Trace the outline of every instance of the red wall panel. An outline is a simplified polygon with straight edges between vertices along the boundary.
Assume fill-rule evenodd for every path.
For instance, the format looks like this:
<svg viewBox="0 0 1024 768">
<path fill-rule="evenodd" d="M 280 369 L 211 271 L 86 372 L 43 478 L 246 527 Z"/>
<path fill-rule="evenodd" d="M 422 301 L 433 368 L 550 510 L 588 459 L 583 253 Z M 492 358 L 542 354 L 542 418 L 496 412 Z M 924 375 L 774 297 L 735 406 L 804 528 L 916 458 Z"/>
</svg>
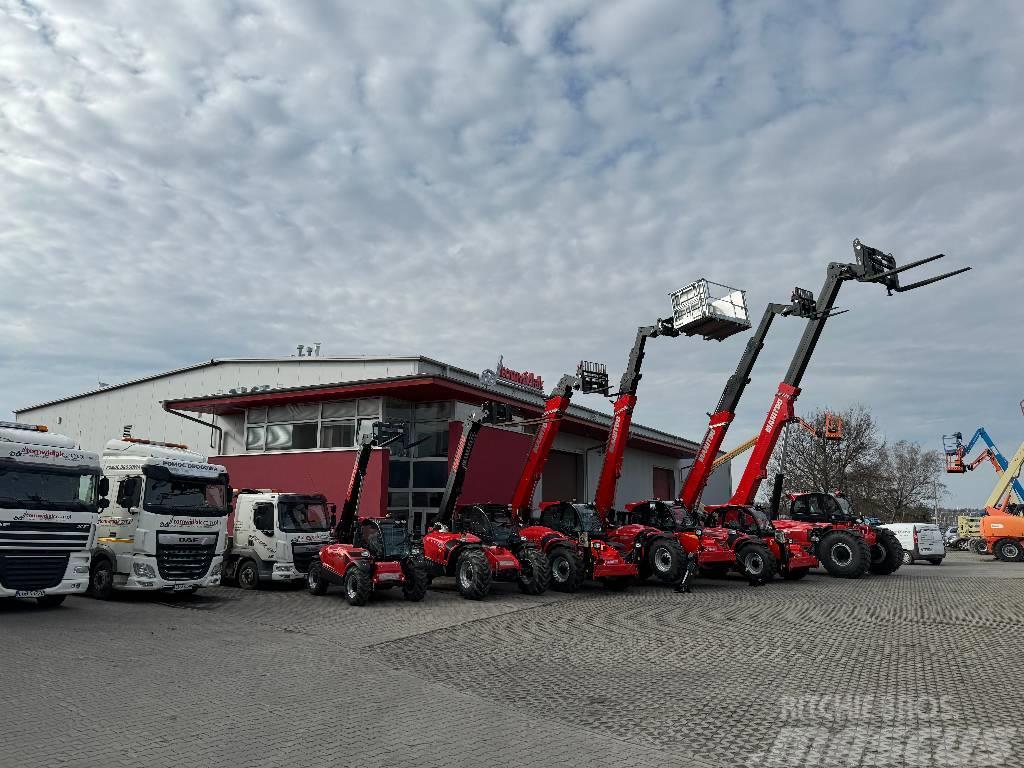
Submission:
<svg viewBox="0 0 1024 768">
<path fill-rule="evenodd" d="M 321 493 L 341 508 L 358 452 L 357 450 L 270 454 L 257 454 L 211 457 L 211 463 L 222 464 L 227 468 L 231 484 L 235 489 L 248 488 L 272 488 L 280 492 Z M 386 512 L 388 453 L 386 449 L 372 452 L 360 502 L 360 513 Z"/>
<path fill-rule="evenodd" d="M 532 435 L 484 426 L 477 437 L 463 489 L 459 502 L 465 504 L 486 502 L 509 503 L 526 461 L 533 439 Z M 451 422 L 449 437 L 449 470 L 462 430 L 462 422 Z"/>
</svg>

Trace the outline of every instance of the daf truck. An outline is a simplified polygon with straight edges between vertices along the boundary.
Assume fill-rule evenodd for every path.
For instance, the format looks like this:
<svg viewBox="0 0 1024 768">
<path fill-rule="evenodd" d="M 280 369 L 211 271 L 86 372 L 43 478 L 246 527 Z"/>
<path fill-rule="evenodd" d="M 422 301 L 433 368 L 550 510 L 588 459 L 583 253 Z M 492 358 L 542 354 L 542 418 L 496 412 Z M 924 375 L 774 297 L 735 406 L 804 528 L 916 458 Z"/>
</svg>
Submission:
<svg viewBox="0 0 1024 768">
<path fill-rule="evenodd" d="M 332 526 L 330 509 L 325 496 L 246 489 L 237 493 L 227 550 L 224 557 L 223 581 L 233 583 L 244 589 L 255 589 L 272 582 L 301 583 L 306 579 L 310 564 L 328 542 Z"/>
<path fill-rule="evenodd" d="M 68 594 L 85 594 L 89 580 L 90 550 L 93 545 L 98 510 L 106 504 L 106 482 L 102 479 L 99 455 L 79 450 L 78 443 L 72 438 L 49 432 L 45 426 L 0 421 L 0 598 L 33 598 L 46 607 L 61 605 Z"/>
<path fill-rule="evenodd" d="M 226 540 L 226 525 L 231 495 L 226 468 L 208 463 L 206 457 L 191 451 L 184 445 L 126 437 L 108 442 L 101 457 L 102 470 L 114 499 L 98 520 L 96 543 L 91 562 L 89 591 L 95 597 L 108 600 L 116 590 L 195 593 L 199 588 L 219 585 Z"/>
</svg>

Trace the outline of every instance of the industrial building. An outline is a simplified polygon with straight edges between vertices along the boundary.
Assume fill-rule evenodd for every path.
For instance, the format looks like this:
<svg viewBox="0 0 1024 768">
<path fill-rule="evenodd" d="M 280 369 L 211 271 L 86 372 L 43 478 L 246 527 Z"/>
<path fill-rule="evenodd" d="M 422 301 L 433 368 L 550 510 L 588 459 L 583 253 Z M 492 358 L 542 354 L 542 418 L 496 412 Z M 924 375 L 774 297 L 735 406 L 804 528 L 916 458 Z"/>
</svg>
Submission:
<svg viewBox="0 0 1024 768">
<path fill-rule="evenodd" d="M 517 421 L 538 418 L 547 394 L 539 377 L 505 368 L 476 373 L 425 357 L 302 357 L 270 359 L 217 359 L 17 410 L 18 421 L 48 424 L 52 430 L 78 438 L 85 450 L 102 451 L 104 443 L 128 430 L 134 436 L 187 444 L 227 466 L 234 486 L 324 493 L 332 502 L 341 503 L 351 473 L 359 435 L 377 420 L 408 423 L 408 448 L 396 444 L 373 456 L 362 500 L 363 509 L 380 507 L 423 531 L 437 507 L 448 474 L 449 446 L 455 446 L 463 419 L 486 403 L 503 404 Z M 611 416 L 581 405 L 591 396 L 577 395 L 565 418 L 535 499 L 593 498 Z M 644 498 L 671 498 L 678 492 L 682 472 L 692 460 L 698 444 L 676 435 L 633 424 L 617 493 L 617 504 Z M 466 502 L 507 502 L 524 464 L 534 425 L 489 427 L 481 432 L 461 499 Z M 727 463 L 714 474 L 703 499 L 710 503 L 725 501 L 732 484 Z"/>
</svg>

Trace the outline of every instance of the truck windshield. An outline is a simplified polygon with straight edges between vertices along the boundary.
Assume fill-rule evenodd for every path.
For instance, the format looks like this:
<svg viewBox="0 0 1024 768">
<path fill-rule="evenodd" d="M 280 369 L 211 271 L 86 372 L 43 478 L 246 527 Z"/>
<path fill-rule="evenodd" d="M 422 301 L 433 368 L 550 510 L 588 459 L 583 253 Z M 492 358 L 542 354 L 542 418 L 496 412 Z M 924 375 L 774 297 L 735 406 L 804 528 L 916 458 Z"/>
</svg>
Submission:
<svg viewBox="0 0 1024 768">
<path fill-rule="evenodd" d="M 837 503 L 840 510 L 841 515 L 847 518 L 854 518 L 855 514 L 851 505 L 847 498 L 839 496 L 841 497 L 833 497 Z"/>
<path fill-rule="evenodd" d="M 152 478 L 147 478 L 144 506 L 148 511 L 171 514 L 185 512 L 196 515 L 213 516 L 227 515 L 226 486 L 223 481 L 206 481 L 195 479 L 176 478 L 168 480 Z"/>
<path fill-rule="evenodd" d="M 44 469 L 0 466 L 0 508 L 11 508 L 43 510 L 96 512 L 96 494 L 98 475 L 84 474 L 77 470 L 63 471 L 51 467 Z"/>
<path fill-rule="evenodd" d="M 325 504 L 321 502 L 294 502 L 284 501 L 279 503 L 279 526 L 282 532 L 299 532 L 326 531 L 330 527 Z"/>
</svg>

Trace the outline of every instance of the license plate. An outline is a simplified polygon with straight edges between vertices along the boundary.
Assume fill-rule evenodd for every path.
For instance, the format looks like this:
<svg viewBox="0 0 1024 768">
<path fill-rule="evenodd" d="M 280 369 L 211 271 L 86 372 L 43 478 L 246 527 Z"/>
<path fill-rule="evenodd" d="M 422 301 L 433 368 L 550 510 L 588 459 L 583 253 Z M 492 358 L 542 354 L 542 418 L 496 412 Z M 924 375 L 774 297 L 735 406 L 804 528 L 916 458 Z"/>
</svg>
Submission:
<svg viewBox="0 0 1024 768">
<path fill-rule="evenodd" d="M 17 598 L 37 598 L 45 596 L 45 592 L 42 590 L 19 590 L 21 591 L 16 591 L 15 596 Z"/>
<path fill-rule="evenodd" d="M 177 584 L 173 586 L 172 591 L 178 592 L 179 591 L 184 591 L 192 589 L 194 585 L 182 584 Z"/>
<path fill-rule="evenodd" d="M 380 581 L 395 581 L 399 580 L 401 575 L 397 573 L 391 572 L 387 572 L 380 574 Z"/>
</svg>

